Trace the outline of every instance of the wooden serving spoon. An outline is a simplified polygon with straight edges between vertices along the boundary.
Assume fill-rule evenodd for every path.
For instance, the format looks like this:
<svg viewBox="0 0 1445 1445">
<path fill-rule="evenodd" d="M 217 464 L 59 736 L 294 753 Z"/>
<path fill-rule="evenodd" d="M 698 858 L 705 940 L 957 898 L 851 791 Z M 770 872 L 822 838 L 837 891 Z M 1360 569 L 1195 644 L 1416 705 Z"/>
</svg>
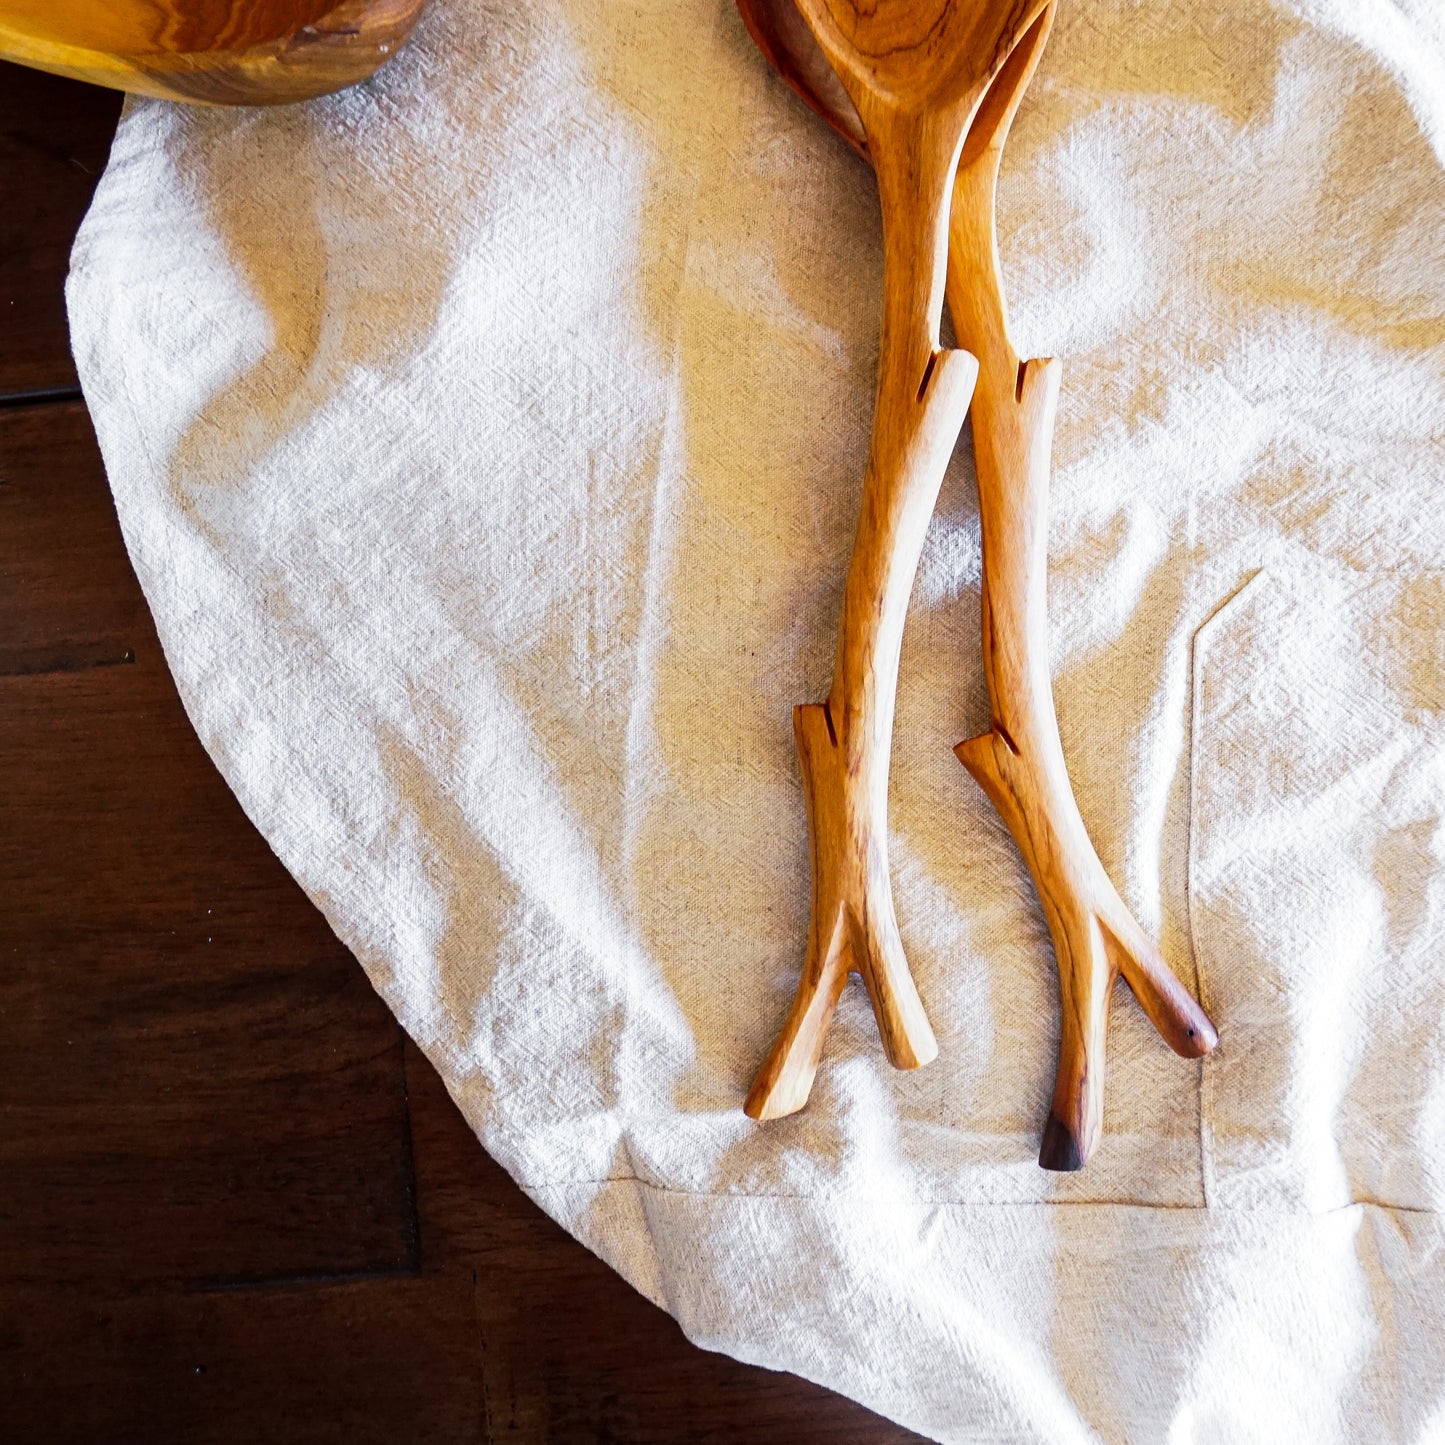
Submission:
<svg viewBox="0 0 1445 1445">
<path fill-rule="evenodd" d="M 1107 1017 L 1114 979 L 1121 973 L 1163 1038 L 1183 1057 L 1202 1057 L 1218 1042 L 1213 1025 L 1136 923 L 1097 858 L 1074 799 L 1060 744 L 1048 670 L 1046 599 L 1047 489 L 1060 370 L 1057 360 L 1021 362 L 1008 336 L 996 241 L 995 198 L 999 162 L 1010 125 L 1048 37 L 1054 13 L 1050 3 L 1012 51 L 976 112 L 963 147 L 952 199 L 947 280 L 948 303 L 959 341 L 980 359 L 980 373 L 971 408 L 980 503 L 983 562 L 983 651 L 993 726 L 954 750 L 1003 815 L 1030 869 L 1054 940 L 1064 1014 L 1054 1098 L 1040 1153 L 1041 1167 L 1062 1171 L 1082 1168 L 1096 1145 L 1101 1127 Z M 790 85 L 864 156 L 872 157 L 870 134 L 791 0 L 736 0 L 758 46 Z"/>
<path fill-rule="evenodd" d="M 300 101 L 365 80 L 403 46 L 427 0 L 0 0 L 0 58 L 123 90 L 195 103 L 262 105 Z"/>
<path fill-rule="evenodd" d="M 812 919 L 802 979 L 789 1017 L 747 1096 L 746 1111 L 760 1120 L 795 1112 L 807 1099 L 829 1022 L 850 969 L 862 974 L 889 1058 L 897 1067 L 916 1067 L 934 1058 L 937 1047 L 906 963 L 895 918 L 887 856 L 888 770 L 902 628 L 927 525 L 977 377 L 977 360 L 965 350 L 941 350 L 939 336 L 948 244 L 949 198 L 968 126 L 1000 68 L 1047 2 L 1034 0 L 799 0 L 798 12 L 850 105 L 877 174 L 883 222 L 884 297 L 875 421 L 858 532 L 846 584 L 833 685 L 826 703 L 796 709 L 795 727 L 809 812 L 813 881 Z"/>
</svg>

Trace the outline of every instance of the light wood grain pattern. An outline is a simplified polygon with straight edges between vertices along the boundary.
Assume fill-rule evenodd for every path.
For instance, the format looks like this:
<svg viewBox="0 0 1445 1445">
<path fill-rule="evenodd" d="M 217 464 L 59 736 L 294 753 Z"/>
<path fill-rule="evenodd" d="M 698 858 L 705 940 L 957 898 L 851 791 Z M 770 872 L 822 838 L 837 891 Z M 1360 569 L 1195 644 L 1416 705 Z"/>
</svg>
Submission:
<svg viewBox="0 0 1445 1445">
<path fill-rule="evenodd" d="M 368 77 L 403 46 L 427 0 L 0 0 L 0 58 L 123 90 L 197 103 L 259 105 L 298 101 L 343 88 Z"/>
<path fill-rule="evenodd" d="M 852 105 L 877 173 L 883 222 L 884 301 L 875 423 L 857 537 L 846 585 L 833 687 L 824 705 L 798 709 L 795 721 L 809 810 L 813 880 L 813 911 L 802 979 L 791 1011 L 745 1102 L 746 1112 L 762 1120 L 794 1112 L 807 1102 L 829 1021 L 850 969 L 862 974 L 889 1058 L 897 1067 L 914 1068 L 933 1059 L 937 1047 L 904 956 L 894 912 L 887 851 L 887 790 L 898 664 L 904 618 L 926 528 L 973 389 L 978 362 L 965 351 L 938 346 L 948 238 L 949 199 L 964 137 L 979 99 L 1045 0 L 981 3 L 905 0 L 800 0 L 799 11 Z"/>
<path fill-rule="evenodd" d="M 1121 973 L 1166 1041 L 1184 1057 L 1201 1057 L 1218 1042 L 1213 1025 L 1138 926 L 1101 866 L 1075 802 L 1060 744 L 1048 670 L 1046 595 L 1047 489 L 1060 368 L 1055 360 L 1021 362 L 1009 338 L 996 244 L 995 195 L 999 162 L 1010 125 L 1048 37 L 1054 14 L 1052 5 L 1035 19 L 998 74 L 971 124 L 958 167 L 951 210 L 946 293 L 957 337 L 981 362 L 971 408 L 982 522 L 984 657 L 993 721 L 989 732 L 960 744 L 955 751 L 1003 815 L 1030 869 L 1053 937 L 1060 978 L 1062 1011 L 1060 1054 L 1053 1103 L 1040 1154 L 1041 1166 L 1065 1171 L 1082 1167 L 1097 1144 L 1101 1129 L 1107 1016 L 1114 980 Z M 870 139 L 846 92 L 829 78 L 827 59 L 795 17 L 792 0 L 738 0 L 749 31 L 786 80 L 859 151 L 871 158 Z"/>
<path fill-rule="evenodd" d="M 983 544 L 983 654 L 993 722 L 989 732 L 959 744 L 955 752 L 990 797 L 1013 834 L 1033 877 L 1053 940 L 1060 981 L 1062 1017 L 1055 1091 L 1039 1157 L 1042 1167 L 1063 1171 L 1083 1167 L 1098 1142 L 1102 1125 L 1106 1029 L 1113 984 L 1121 973 L 1165 1041 L 1183 1057 L 1201 1057 L 1218 1042 L 1213 1025 L 1136 922 L 1106 874 L 1076 805 L 1060 742 L 1048 668 L 1046 588 L 1048 480 L 1061 366 L 1055 359 L 1020 361 L 1008 335 L 996 243 L 995 190 L 1001 152 L 1026 76 L 1010 89 L 1000 84 L 974 126 L 959 171 L 951 219 L 948 301 L 959 339 L 980 357 L 981 373 L 972 408 Z M 1052 21 L 1052 7 L 1010 63 L 1033 70 Z"/>
</svg>

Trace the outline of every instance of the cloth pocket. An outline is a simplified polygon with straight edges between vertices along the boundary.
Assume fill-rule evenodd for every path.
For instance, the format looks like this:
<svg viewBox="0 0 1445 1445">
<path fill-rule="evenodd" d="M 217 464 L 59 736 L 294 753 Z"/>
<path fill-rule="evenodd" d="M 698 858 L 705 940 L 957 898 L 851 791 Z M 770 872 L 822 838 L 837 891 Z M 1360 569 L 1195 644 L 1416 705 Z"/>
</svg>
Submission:
<svg viewBox="0 0 1445 1445">
<path fill-rule="evenodd" d="M 1221 1046 L 1204 1068 L 1202 1112 L 1206 1196 L 1214 1207 L 1323 1211 L 1361 1202 L 1436 1212 L 1445 1198 L 1445 572 L 1413 571 L 1368 574 L 1311 558 L 1258 573 L 1202 628 L 1195 641 L 1189 884 L 1190 915 L 1204 1000 L 1221 1029 Z"/>
</svg>

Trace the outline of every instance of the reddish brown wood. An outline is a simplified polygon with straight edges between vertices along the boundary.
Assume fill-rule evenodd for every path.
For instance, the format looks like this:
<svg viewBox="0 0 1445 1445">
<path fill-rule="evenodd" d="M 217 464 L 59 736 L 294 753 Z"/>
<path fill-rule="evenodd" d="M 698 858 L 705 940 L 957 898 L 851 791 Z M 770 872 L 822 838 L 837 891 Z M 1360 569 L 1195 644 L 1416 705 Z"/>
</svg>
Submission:
<svg viewBox="0 0 1445 1445">
<path fill-rule="evenodd" d="M 355 965 L 249 824 L 202 750 L 181 708 L 125 558 L 84 407 L 73 403 L 0 411 L 0 667 L 0 872 L 5 894 L 0 917 L 0 1055 L 25 1064 L 0 1072 L 1 1280 L 11 1283 L 79 1279 L 189 1283 L 413 1268 L 417 1248 L 397 1029 Z M 50 671 L 14 666 L 48 650 Z"/>
<path fill-rule="evenodd" d="M 63 292 L 71 242 L 105 164 L 123 97 L 119 94 L 0 62 L 0 263 L 0 396 L 30 391 L 73 388 L 77 385 L 66 329 Z"/>
<path fill-rule="evenodd" d="M 457 1274 L 408 1278 L 350 1279 L 246 1290 L 200 1289 L 182 1293 L 0 1288 L 0 1436 L 12 1445 L 132 1445 L 284 1442 L 288 1445 L 387 1445 L 415 1441 L 449 1445 L 474 1445 L 487 1440 L 485 1393 L 469 1277 Z"/>
</svg>

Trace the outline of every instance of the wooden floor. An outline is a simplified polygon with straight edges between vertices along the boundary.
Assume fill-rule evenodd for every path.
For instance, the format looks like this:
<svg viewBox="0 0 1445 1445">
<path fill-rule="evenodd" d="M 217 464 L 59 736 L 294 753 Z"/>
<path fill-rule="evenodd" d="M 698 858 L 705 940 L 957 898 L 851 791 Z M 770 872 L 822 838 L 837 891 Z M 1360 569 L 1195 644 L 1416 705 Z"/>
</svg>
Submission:
<svg viewBox="0 0 1445 1445">
<path fill-rule="evenodd" d="M 61 293 L 70 242 L 104 163 L 120 97 L 0 64 L 0 1058 L 0 1442 L 583 1441 L 896 1441 L 915 1438 L 829 1392 L 694 1349 L 673 1324 L 543 1216 L 477 1146 L 435 1074 L 403 1036 L 355 963 L 243 816 L 188 727 L 123 548 L 93 434 L 68 351 Z"/>
</svg>

